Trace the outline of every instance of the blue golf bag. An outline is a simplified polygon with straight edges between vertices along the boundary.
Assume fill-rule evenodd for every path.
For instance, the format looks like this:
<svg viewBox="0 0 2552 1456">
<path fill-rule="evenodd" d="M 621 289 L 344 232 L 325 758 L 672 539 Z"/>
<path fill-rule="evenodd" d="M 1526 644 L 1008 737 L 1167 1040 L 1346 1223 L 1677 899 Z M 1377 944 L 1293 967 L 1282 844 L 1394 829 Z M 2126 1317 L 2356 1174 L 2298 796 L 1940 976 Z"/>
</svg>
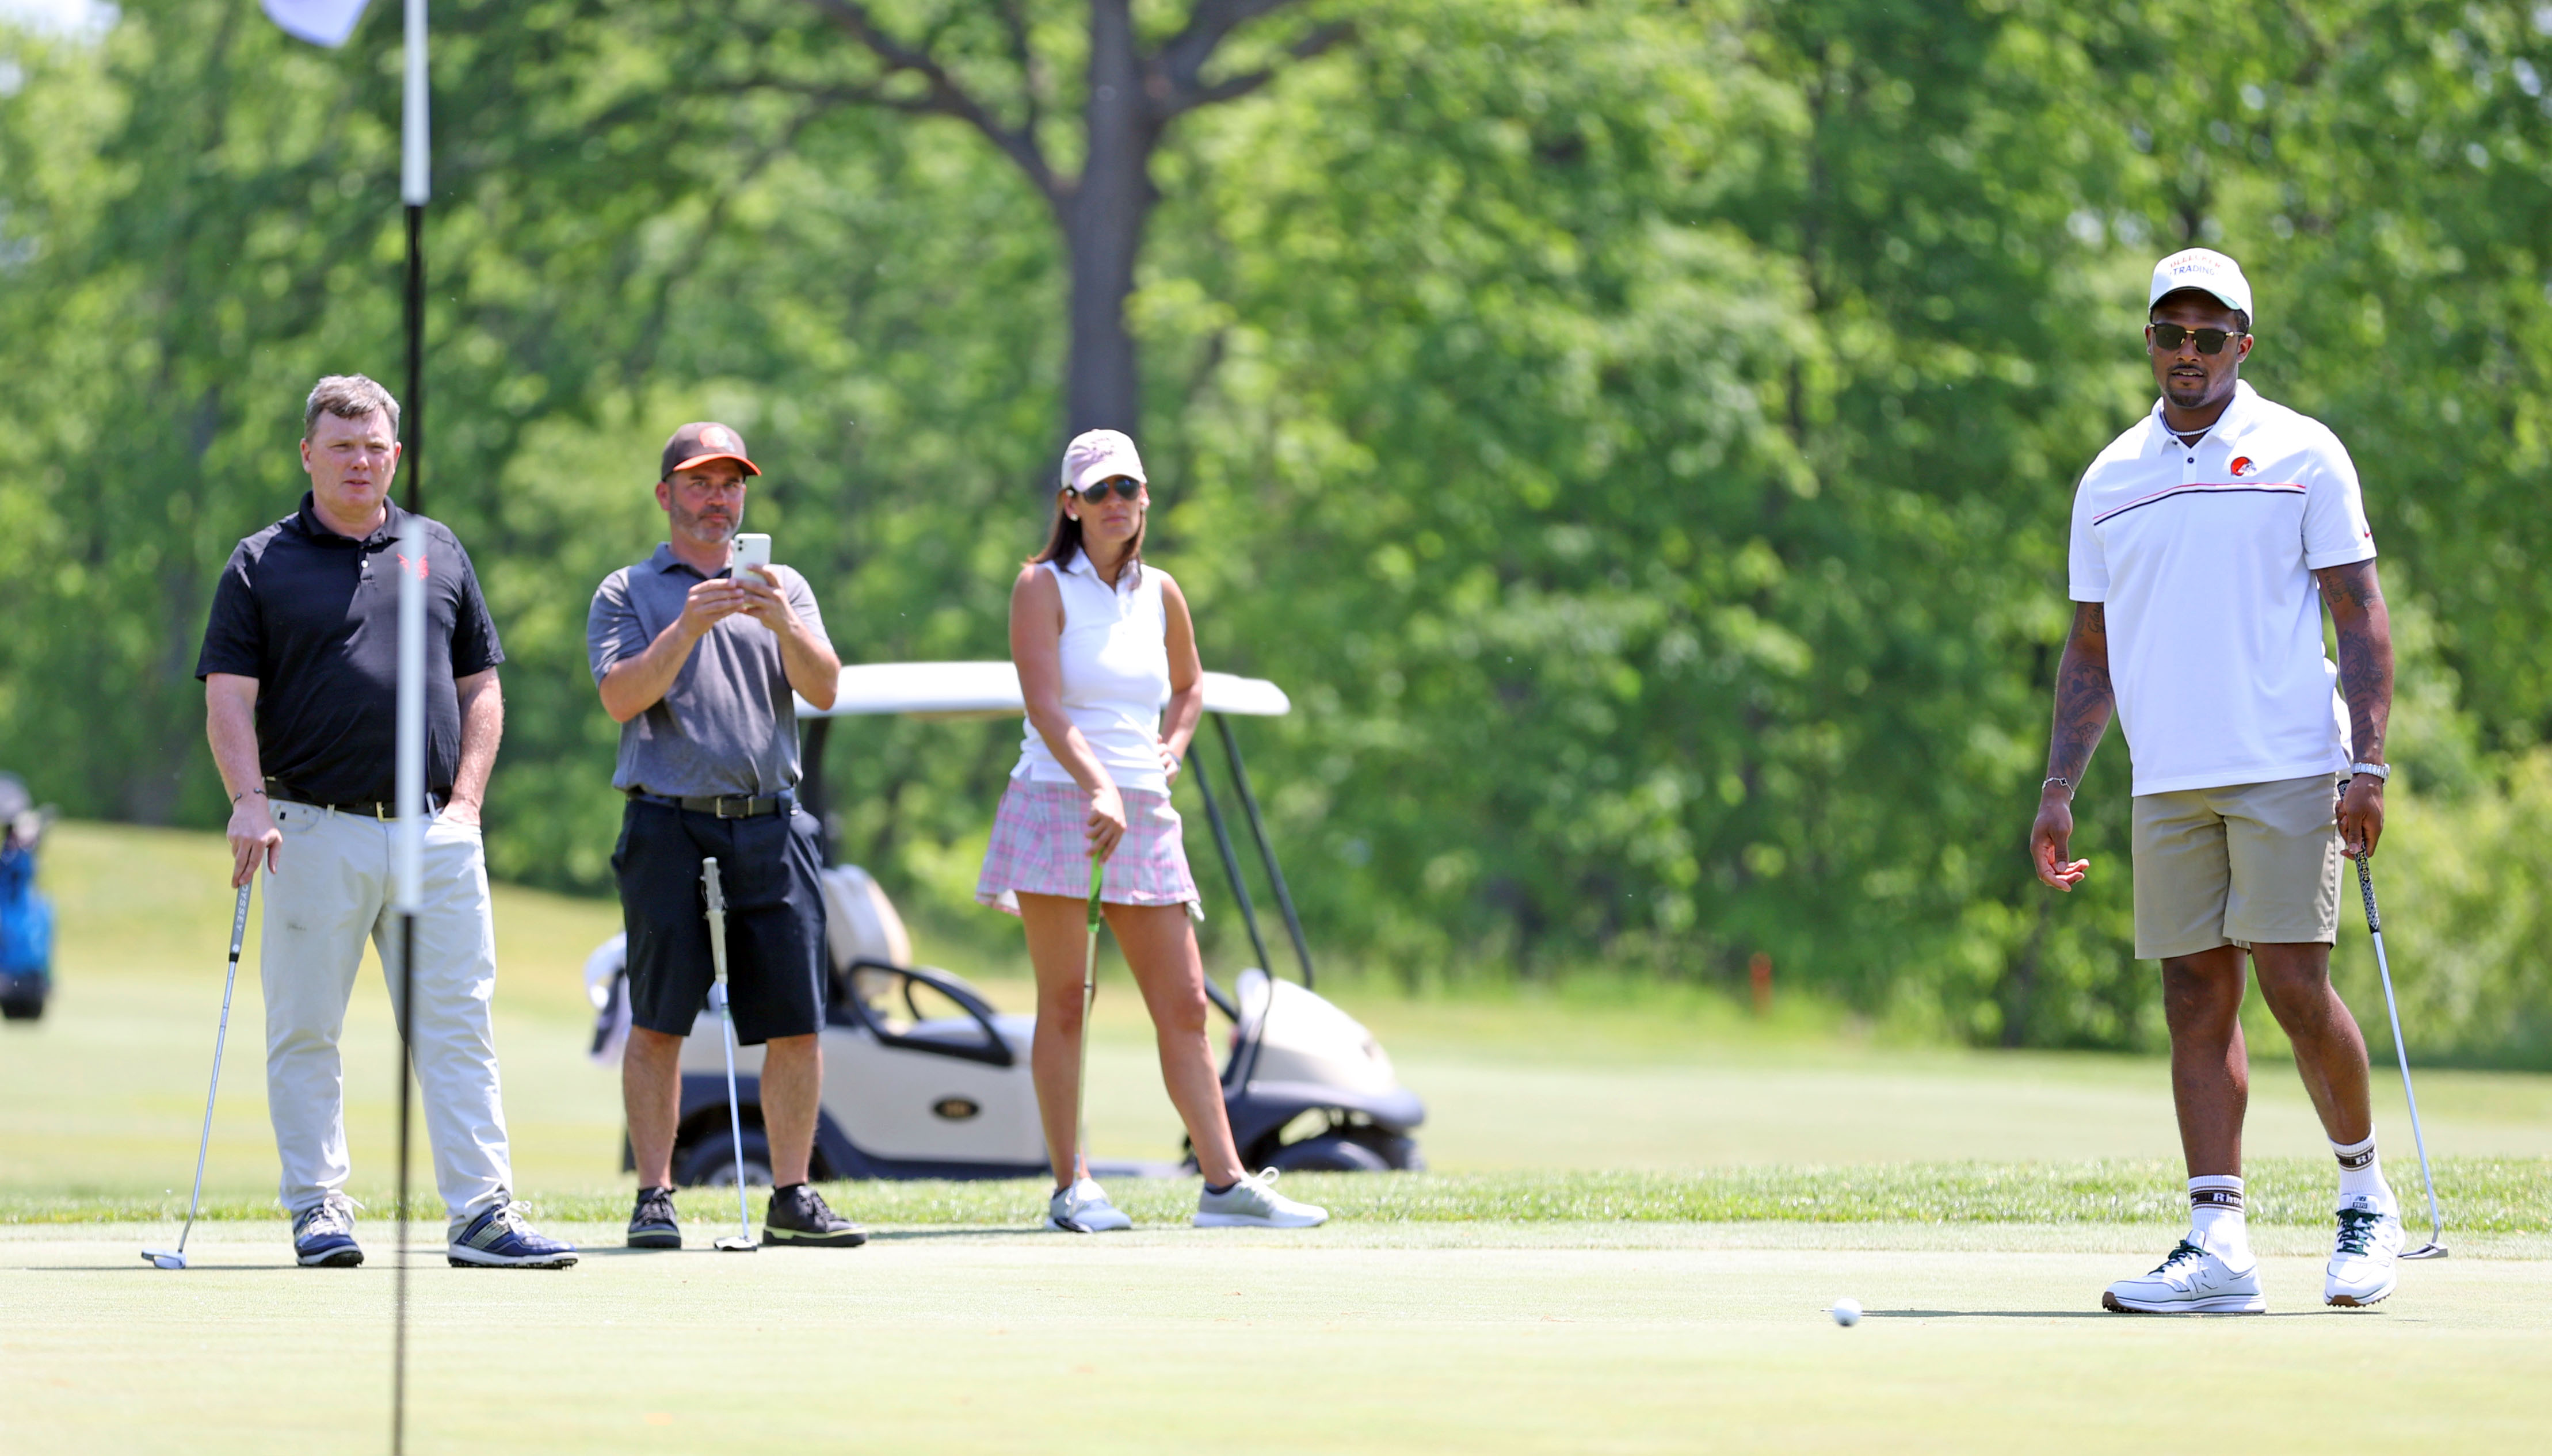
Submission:
<svg viewBox="0 0 2552 1456">
<path fill-rule="evenodd" d="M 13 1021 L 40 1018 L 51 990 L 53 918 L 51 901 L 37 887 L 37 843 L 43 831 L 43 816 L 33 808 L 23 784 L 14 776 L 0 775 L 0 1016 Z"/>
</svg>

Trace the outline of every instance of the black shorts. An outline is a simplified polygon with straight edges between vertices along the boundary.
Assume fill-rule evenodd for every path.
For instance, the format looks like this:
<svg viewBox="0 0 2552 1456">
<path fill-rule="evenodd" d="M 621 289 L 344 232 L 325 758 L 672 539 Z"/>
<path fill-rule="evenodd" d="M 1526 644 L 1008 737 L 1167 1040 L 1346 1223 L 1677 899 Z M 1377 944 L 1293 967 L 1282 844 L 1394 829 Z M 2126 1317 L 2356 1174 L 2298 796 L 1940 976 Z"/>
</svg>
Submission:
<svg viewBox="0 0 2552 1456">
<path fill-rule="evenodd" d="M 624 913 L 632 1025 L 675 1036 L 689 1035 L 714 982 L 701 872 L 703 858 L 717 859 L 726 913 L 730 1002 L 739 1043 L 754 1046 L 776 1037 L 815 1034 L 823 1026 L 827 968 L 815 824 L 797 808 L 751 818 L 727 818 L 635 798 L 628 803 L 613 860 Z"/>
</svg>

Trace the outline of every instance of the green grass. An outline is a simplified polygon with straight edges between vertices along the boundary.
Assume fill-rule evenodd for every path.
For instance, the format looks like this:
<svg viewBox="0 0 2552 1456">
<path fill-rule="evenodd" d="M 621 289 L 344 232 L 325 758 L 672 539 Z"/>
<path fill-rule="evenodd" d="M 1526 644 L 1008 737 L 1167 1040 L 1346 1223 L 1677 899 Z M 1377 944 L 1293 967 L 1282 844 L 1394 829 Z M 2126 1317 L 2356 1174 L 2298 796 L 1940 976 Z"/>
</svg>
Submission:
<svg viewBox="0 0 2552 1456">
<path fill-rule="evenodd" d="M 2541 1449 L 2552 1433 L 2550 1262 L 2458 1259 L 2414 1267 L 2395 1299 L 2370 1311 L 2321 1310 L 2318 1259 L 2299 1251 L 2266 1258 L 2270 1317 L 2165 1320 L 2100 1314 L 2097 1290 L 2160 1252 L 2019 1230 L 1990 1250 L 1938 1225 L 1347 1224 L 1292 1235 L 1168 1230 L 1084 1239 L 973 1229 L 896 1229 L 864 1250 L 594 1255 L 565 1274 L 454 1271 L 421 1259 L 411 1279 L 411 1451 L 703 1453 L 770 1448 L 885 1452 L 1174 1452 L 1211 1448 L 1305 1453 L 2146 1450 L 2201 1426 L 2207 1441 L 2248 1451 Z M 10 1373 L 0 1449 L 182 1449 L 194 1453 L 379 1450 L 386 1435 L 390 1289 L 383 1258 L 352 1273 L 290 1269 L 266 1226 L 198 1230 L 195 1270 L 163 1274 L 134 1257 L 142 1229 L 0 1231 L 0 1356 Z M 1859 1328 L 1839 1329 L 1820 1311 L 1847 1294 L 1869 1311 Z"/>
<path fill-rule="evenodd" d="M 2170 1228 L 2185 1217 L 2178 1168 L 2152 1159 L 2069 1164 L 1914 1164 L 1830 1167 L 1747 1167 L 1696 1173 L 1575 1172 L 1289 1176 L 1286 1192 L 1322 1204 L 1342 1220 L 1397 1223 L 1786 1220 L 1804 1222 L 2133 1224 Z M 1019 1226 L 1041 1214 L 1045 1186 L 1037 1181 L 836 1184 L 825 1189 L 832 1203 L 866 1220 L 904 1227 Z M 2460 1159 L 2440 1168 L 2447 1222 L 2458 1232 L 2552 1233 L 2552 1160 Z M 2330 1221 L 2331 1179 L 2321 1163 L 2283 1160 L 2251 1167 L 2248 1195 L 2252 1222 L 2320 1228 Z M 183 1216 L 184 1197 L 0 1194 L 0 1224 L 158 1220 Z M 1149 1225 L 1176 1222 L 1192 1210 L 1198 1185 L 1190 1180 L 1119 1181 L 1111 1192 L 1126 1212 Z M 535 1194 L 528 1200 L 544 1218 L 597 1222 L 626 1218 L 629 1195 L 617 1190 Z M 680 1196 L 685 1216 L 704 1225 L 734 1218 L 733 1195 L 697 1190 Z M 271 1200 L 232 1196 L 209 1202 L 204 1217 L 225 1221 L 276 1217 Z M 440 1218 L 441 1204 L 429 1196 L 415 1204 L 420 1218 Z M 2403 1195 L 2416 1203 L 2415 1181 Z"/>
<path fill-rule="evenodd" d="M 1514 988 L 1466 999 L 1337 988 L 1429 1103 L 1429 1175 L 1289 1177 L 1337 1215 L 1327 1228 L 1287 1234 L 1185 1229 L 1193 1181 L 1118 1184 L 1139 1230 L 1093 1240 L 1027 1233 L 1042 1196 L 1035 1183 L 843 1185 L 827 1193 L 877 1233 L 867 1250 L 710 1253 L 735 1204 L 711 1190 L 680 1196 L 691 1251 L 639 1256 L 617 1248 L 630 1181 L 617 1171 L 617 1078 L 585 1061 L 582 958 L 617 921 L 613 906 L 499 887 L 497 1030 L 520 1193 L 587 1257 L 558 1275 L 445 1269 L 431 1209 L 412 1233 L 412 1451 L 710 1452 L 783 1445 L 866 1452 L 1153 1451 L 1505 1452 L 2138 1450 L 2184 1435 L 2189 1382 L 2203 1384 L 2207 1440 L 2265 1451 L 2416 1444 L 2419 1450 L 2541 1449 L 2552 1436 L 2552 1077 L 2446 1073 L 2420 1079 L 2457 1257 L 2408 1269 L 2400 1295 L 2371 1312 L 2318 1307 L 2331 1171 L 2310 1111 L 2272 1043 L 2256 1043 L 2250 1188 L 2273 1318 L 2171 1321 L 2099 1315 L 2098 1289 L 2155 1262 L 2182 1216 L 2166 1069 L 2152 1058 L 1979 1053 L 1876 1041 L 1816 1008 L 1789 1005 L 1767 1025 L 1695 991 Z M 320 1273 L 290 1267 L 263 1099 L 256 974 L 243 976 L 192 1270 L 152 1271 L 135 1253 L 175 1238 L 191 1168 L 230 904 L 211 836 L 62 825 L 47 866 L 62 909 L 61 995 L 47 1021 L 0 1032 L 0 1449 L 377 1450 L 386 1432 L 391 1074 L 387 1005 L 369 973 L 348 1019 L 349 1121 L 368 1266 Z M 1114 1156 L 1168 1156 L 1178 1136 L 1122 981 L 1104 990 L 1092 1061 L 1094 1142 Z M 2396 1187 L 2416 1187 L 2396 1086 L 2379 1077 L 2379 1118 Z M 1007 1006 L 1025 1003 L 1019 965 L 982 940 L 967 973 Z M 1851 1331 L 1819 1312 L 1843 1294 L 1870 1310 Z"/>
<path fill-rule="evenodd" d="M 1436 1178 L 1343 1182 L 1330 1198 L 1361 1217 L 1391 1218 L 2171 1219 L 2179 1181 L 2165 1068 L 2149 1058 L 1976 1051 L 1874 1043 L 1809 1006 L 1761 1024 L 1722 999 L 1683 988 L 1509 988 L 1468 998 L 1409 997 L 1351 985 L 1336 994 L 1373 1029 L 1432 1110 L 1420 1138 Z M 65 823 L 49 842 L 46 879 L 61 909 L 60 995 L 45 1022 L 0 1026 L 0 1221 L 151 1216 L 184 1205 L 230 909 L 220 840 L 208 835 Z M 584 1059 L 589 1017 L 579 979 L 585 954 L 617 926 L 616 906 L 499 886 L 497 1029 L 518 1182 L 525 1196 L 568 1216 L 606 1216 L 620 1195 L 617 1077 Z M 2419 1084 L 2453 1223 L 2478 1228 L 2539 1228 L 2552 1144 L 2552 1076 L 2436 1072 Z M 254 928 L 237 1001 L 206 1188 L 222 1217 L 270 1212 L 273 1158 L 265 1112 Z M 1092 1061 L 1094 1142 L 1110 1156 L 1175 1157 L 1179 1140 L 1128 987 L 1115 979 L 1103 993 Z M 2269 1217 L 2319 1217 L 2320 1132 L 2290 1071 L 2258 1046 L 2250 1131 L 2256 1204 Z M 346 1048 L 356 1196 L 386 1208 L 392 1117 L 389 1019 L 375 971 L 366 974 L 349 1016 Z M 865 1188 L 845 1196 L 886 1221 L 1002 1220 L 1033 1201 L 1009 1185 Z M 2394 1085 L 2379 1073 L 2379 1116 L 2396 1180 L 2415 1179 Z M 1007 1006 L 1027 1001 L 1016 956 L 960 967 Z M 1167 1190 L 1125 1192 L 1129 1199 L 1176 1199 Z"/>
</svg>

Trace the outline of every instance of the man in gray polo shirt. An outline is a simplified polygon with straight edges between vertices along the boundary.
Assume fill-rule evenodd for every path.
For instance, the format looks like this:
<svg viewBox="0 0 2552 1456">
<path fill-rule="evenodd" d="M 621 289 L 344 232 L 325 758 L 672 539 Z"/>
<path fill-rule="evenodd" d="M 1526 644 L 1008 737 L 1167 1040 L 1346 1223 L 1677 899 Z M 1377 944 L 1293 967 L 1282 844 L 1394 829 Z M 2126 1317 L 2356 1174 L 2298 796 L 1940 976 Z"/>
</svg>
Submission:
<svg viewBox="0 0 2552 1456">
<path fill-rule="evenodd" d="M 669 521 L 668 541 L 648 560 L 610 574 L 595 593 L 588 619 L 589 661 L 605 710 L 623 726 L 614 782 L 629 798 L 613 862 L 623 903 L 632 1018 L 623 1059 L 624 1102 L 640 1187 L 627 1240 L 633 1248 L 680 1248 L 681 1236 L 670 1195 L 680 1101 L 680 1053 L 714 978 L 701 886 L 701 860 L 716 858 L 727 906 L 730 1004 L 740 1042 L 766 1045 L 759 1094 L 775 1186 L 763 1228 L 766 1241 L 856 1247 L 866 1234 L 830 1210 L 807 1182 L 820 1097 L 825 934 L 814 824 L 793 800 L 799 770 L 793 693 L 828 707 L 837 691 L 839 665 L 804 577 L 785 567 L 730 571 L 752 464 L 738 433 L 719 423 L 684 425 L 666 445 L 655 494 Z"/>
</svg>

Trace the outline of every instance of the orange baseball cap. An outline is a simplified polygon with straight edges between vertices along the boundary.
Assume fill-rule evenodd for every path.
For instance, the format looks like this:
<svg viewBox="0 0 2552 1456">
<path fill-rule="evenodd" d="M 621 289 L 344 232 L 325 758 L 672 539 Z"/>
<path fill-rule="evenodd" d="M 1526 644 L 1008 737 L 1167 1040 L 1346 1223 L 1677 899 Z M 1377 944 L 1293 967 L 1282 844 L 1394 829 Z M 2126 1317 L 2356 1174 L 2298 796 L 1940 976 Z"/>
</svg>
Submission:
<svg viewBox="0 0 2552 1456">
<path fill-rule="evenodd" d="M 696 422 L 684 425 L 675 432 L 664 448 L 660 479 L 669 479 L 674 472 L 713 460 L 727 459 L 737 462 L 748 476 L 762 473 L 746 454 L 746 447 L 740 435 L 727 425 L 710 422 Z"/>
</svg>

